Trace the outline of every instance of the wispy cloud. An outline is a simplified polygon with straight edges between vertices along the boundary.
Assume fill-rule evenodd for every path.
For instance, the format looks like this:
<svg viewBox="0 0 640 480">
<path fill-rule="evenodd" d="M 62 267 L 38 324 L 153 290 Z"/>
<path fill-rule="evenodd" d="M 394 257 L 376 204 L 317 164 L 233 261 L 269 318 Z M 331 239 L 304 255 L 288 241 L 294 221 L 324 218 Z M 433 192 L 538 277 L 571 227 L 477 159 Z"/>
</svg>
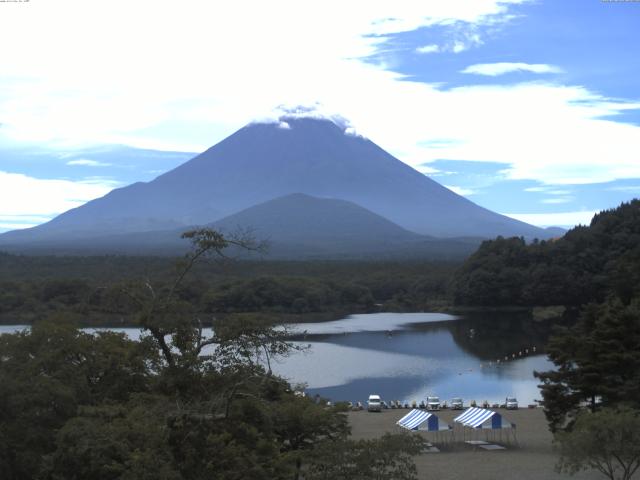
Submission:
<svg viewBox="0 0 640 480">
<path fill-rule="evenodd" d="M 509 73 L 520 72 L 525 72 L 538 74 L 563 73 L 562 69 L 556 66 L 545 64 L 532 64 L 517 62 L 499 62 L 497 63 L 487 63 L 470 65 L 461 71 L 461 73 L 491 76 L 497 76 Z"/>
<path fill-rule="evenodd" d="M 456 41 L 451 48 L 451 50 L 455 53 L 459 53 L 464 51 L 468 49 L 470 45 L 463 43 L 465 42 Z"/>
<path fill-rule="evenodd" d="M 440 51 L 440 49 L 439 45 L 435 44 L 429 44 L 424 46 L 416 48 L 416 52 L 422 54 L 436 53 Z"/>
<path fill-rule="evenodd" d="M 418 145 L 430 148 L 444 148 L 453 146 L 460 143 L 460 139 L 453 139 L 440 138 L 436 139 L 432 139 L 420 141 Z"/>
<path fill-rule="evenodd" d="M 100 167 L 108 167 L 113 165 L 110 163 L 102 162 L 94 160 L 86 159 L 77 159 L 66 162 L 66 165 L 75 166 L 79 166 Z"/>
<path fill-rule="evenodd" d="M 444 43 L 440 45 L 436 44 L 429 44 L 416 48 L 416 53 L 420 54 L 443 53 L 447 52 L 456 54 L 468 50 L 473 47 L 478 46 L 483 44 L 483 41 L 479 34 L 475 32 L 465 32 L 465 33 L 455 35 L 459 38 Z"/>
<path fill-rule="evenodd" d="M 424 164 L 422 165 L 416 166 L 415 168 L 422 173 L 427 175 L 438 174 L 442 174 L 446 172 L 441 172 L 441 171 L 428 165 L 429 164 Z"/>
<path fill-rule="evenodd" d="M 573 201 L 575 199 L 572 197 L 559 197 L 555 198 L 551 198 L 543 199 L 539 202 L 546 204 L 560 204 L 569 203 Z"/>
<path fill-rule="evenodd" d="M 634 192 L 640 193 L 640 185 L 627 185 L 625 186 L 616 186 L 608 188 L 608 190 L 612 191 L 627 192 L 635 193 Z"/>
<path fill-rule="evenodd" d="M 567 227 L 572 227 L 580 224 L 585 225 L 590 224 L 592 218 L 598 212 L 594 211 L 570 211 L 572 212 L 548 213 L 503 213 L 503 215 L 528 223 L 542 227 L 558 226 Z"/>
<path fill-rule="evenodd" d="M 0 233 L 9 230 L 29 228 L 45 222 L 51 219 L 51 217 L 45 216 L 23 215 L 2 215 L 0 218 Z"/>
<path fill-rule="evenodd" d="M 9 173 L 0 171 L 0 224 L 30 226 L 50 219 L 60 213 L 79 206 L 88 201 L 106 194 L 112 189 L 112 185 L 96 182 L 77 182 L 66 180 L 40 179 L 21 174 Z"/>
<path fill-rule="evenodd" d="M 467 188 L 456 186 L 449 185 L 445 185 L 445 187 L 457 194 L 463 196 L 467 196 L 476 193 L 474 190 Z"/>
<path fill-rule="evenodd" d="M 107 187 L 108 186 L 113 188 L 120 185 L 120 182 L 116 180 L 109 176 L 87 176 L 77 182 L 80 184 L 91 185 L 95 185 Z"/>
<path fill-rule="evenodd" d="M 526 192 L 542 193 L 550 195 L 560 195 L 564 196 L 569 195 L 573 192 L 567 189 L 557 189 L 557 187 L 550 185 L 546 185 L 542 186 L 528 187 L 523 190 Z"/>
<path fill-rule="evenodd" d="M 49 219 L 49 216 L 37 215 L 22 214 L 18 215 L 3 215 L 3 220 L 8 221 L 15 222 L 19 224 L 24 223 L 37 223 L 45 221 Z"/>
</svg>

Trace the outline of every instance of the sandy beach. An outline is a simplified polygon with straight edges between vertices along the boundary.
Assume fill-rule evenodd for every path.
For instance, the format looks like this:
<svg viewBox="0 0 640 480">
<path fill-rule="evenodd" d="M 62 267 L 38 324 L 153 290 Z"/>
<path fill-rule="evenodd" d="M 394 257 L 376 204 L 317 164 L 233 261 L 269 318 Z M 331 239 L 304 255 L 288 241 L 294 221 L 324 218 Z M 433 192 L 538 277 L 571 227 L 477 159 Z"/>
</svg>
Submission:
<svg viewBox="0 0 640 480">
<path fill-rule="evenodd" d="M 506 446 L 506 450 L 486 451 L 457 441 L 448 445 L 443 444 L 440 453 L 428 453 L 415 457 L 420 479 L 508 480 L 559 479 L 604 479 L 602 475 L 594 471 L 582 472 L 574 476 L 562 475 L 555 472 L 554 468 L 559 456 L 554 450 L 552 443 L 552 436 L 549 432 L 542 409 L 526 409 L 512 410 L 496 409 L 509 421 L 516 424 L 516 434 L 518 445 L 504 441 L 507 435 L 503 436 L 503 442 L 492 442 Z M 349 419 L 352 429 L 352 438 L 357 439 L 377 438 L 386 432 L 397 433 L 402 430 L 394 423 L 410 410 L 404 409 L 392 409 L 377 413 L 370 413 L 366 411 L 350 412 Z M 452 420 L 460 411 L 443 410 L 436 413 L 442 421 L 452 424 Z M 434 442 L 435 436 L 430 433 L 419 433 L 438 446 L 442 444 Z M 633 478 L 640 478 L 637 474 Z"/>
</svg>

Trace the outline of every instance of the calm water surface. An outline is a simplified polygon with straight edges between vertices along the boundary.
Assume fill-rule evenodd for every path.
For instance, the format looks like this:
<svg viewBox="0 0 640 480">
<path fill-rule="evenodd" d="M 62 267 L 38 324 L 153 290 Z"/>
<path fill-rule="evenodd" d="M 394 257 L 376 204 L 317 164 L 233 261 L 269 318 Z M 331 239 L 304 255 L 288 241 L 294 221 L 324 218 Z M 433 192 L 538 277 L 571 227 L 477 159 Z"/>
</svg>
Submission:
<svg viewBox="0 0 640 480">
<path fill-rule="evenodd" d="M 552 365 L 540 350 L 548 334 L 548 327 L 516 314 L 498 314 L 466 315 L 462 317 L 432 313 L 378 313 L 355 315 L 333 322 L 297 324 L 293 327 L 300 333 L 294 338 L 297 345 L 308 347 L 304 352 L 295 353 L 273 364 L 274 371 L 294 383 L 307 383 L 307 393 L 337 400 L 365 401 L 370 393 L 380 394 L 384 399 L 421 401 L 427 394 L 440 396 L 443 401 L 458 395 L 468 400 L 499 402 L 509 395 L 515 395 L 523 405 L 541 397 L 532 371 L 552 369 Z M 133 328 L 113 328 L 135 339 L 140 336 L 140 331 Z M 0 326 L 0 333 L 10 333 L 25 326 Z"/>
<path fill-rule="evenodd" d="M 552 365 L 541 352 L 541 346 L 547 338 L 547 329 L 515 314 L 495 314 L 470 316 L 463 318 L 433 313 L 411 314 L 381 313 L 378 314 L 353 315 L 341 321 L 313 324 L 303 324 L 296 326 L 307 331 L 307 335 L 297 339 L 299 345 L 311 345 L 307 352 L 295 354 L 279 363 L 274 370 L 292 382 L 306 382 L 309 394 L 317 394 L 335 400 L 365 401 L 370 393 L 379 393 L 384 399 L 413 400 L 421 401 L 427 394 L 440 396 L 442 400 L 460 396 L 467 400 L 498 402 L 514 394 L 523 405 L 541 397 L 532 371 L 552 369 Z"/>
</svg>

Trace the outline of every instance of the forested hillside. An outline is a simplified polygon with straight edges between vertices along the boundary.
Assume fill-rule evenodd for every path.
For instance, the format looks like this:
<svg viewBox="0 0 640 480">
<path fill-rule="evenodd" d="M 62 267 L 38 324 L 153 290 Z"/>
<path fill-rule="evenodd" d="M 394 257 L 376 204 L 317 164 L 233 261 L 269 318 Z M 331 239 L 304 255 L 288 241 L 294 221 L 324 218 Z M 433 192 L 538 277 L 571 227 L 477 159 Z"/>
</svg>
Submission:
<svg viewBox="0 0 640 480">
<path fill-rule="evenodd" d="M 640 402 L 640 200 L 635 200 L 596 215 L 590 225 L 574 228 L 561 239 L 527 244 L 519 238 L 501 238 L 484 243 L 456 274 L 453 284 L 453 294 L 456 304 L 494 306 L 514 305 L 529 306 L 564 305 L 579 315 L 571 327 L 557 327 L 546 348 L 546 352 L 557 368 L 535 374 L 540 381 L 546 416 L 552 432 L 571 431 L 587 405 L 593 413 L 603 408 L 617 415 L 615 409 L 630 407 L 638 411 Z M 559 439 L 565 443 L 572 437 L 559 435 Z"/>
<path fill-rule="evenodd" d="M 459 305 L 497 306 L 508 305 L 557 305 L 578 306 L 591 302 L 601 302 L 612 292 L 626 304 L 640 292 L 640 200 L 634 200 L 618 207 L 595 215 L 590 226 L 577 226 L 560 239 L 527 243 L 521 238 L 501 238 L 484 242 L 475 254 L 470 257 L 456 274 L 453 286 L 454 302 Z"/>
</svg>

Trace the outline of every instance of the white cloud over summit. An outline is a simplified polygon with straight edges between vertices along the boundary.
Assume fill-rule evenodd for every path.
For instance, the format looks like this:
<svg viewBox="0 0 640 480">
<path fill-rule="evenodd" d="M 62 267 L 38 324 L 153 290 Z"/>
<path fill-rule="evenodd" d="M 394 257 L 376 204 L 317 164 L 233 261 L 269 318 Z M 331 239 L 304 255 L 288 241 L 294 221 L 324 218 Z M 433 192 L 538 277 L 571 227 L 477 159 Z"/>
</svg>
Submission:
<svg viewBox="0 0 640 480">
<path fill-rule="evenodd" d="M 340 113 L 329 110 L 326 106 L 317 102 L 311 105 L 286 106 L 281 105 L 262 117 L 254 119 L 251 123 L 256 123 L 277 124 L 278 128 L 285 129 L 291 129 L 290 125 L 286 120 L 301 118 L 309 118 L 330 121 L 342 129 L 346 135 L 350 135 L 364 137 L 362 133 L 356 129 L 349 119 L 344 117 Z"/>
</svg>

